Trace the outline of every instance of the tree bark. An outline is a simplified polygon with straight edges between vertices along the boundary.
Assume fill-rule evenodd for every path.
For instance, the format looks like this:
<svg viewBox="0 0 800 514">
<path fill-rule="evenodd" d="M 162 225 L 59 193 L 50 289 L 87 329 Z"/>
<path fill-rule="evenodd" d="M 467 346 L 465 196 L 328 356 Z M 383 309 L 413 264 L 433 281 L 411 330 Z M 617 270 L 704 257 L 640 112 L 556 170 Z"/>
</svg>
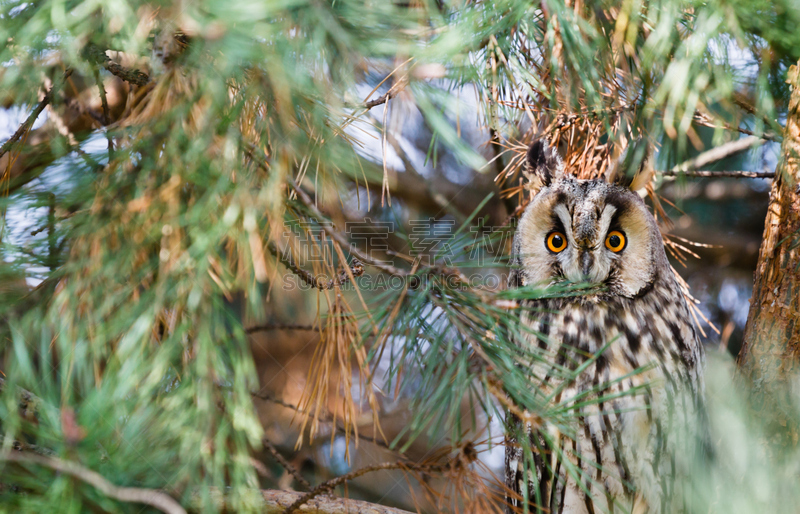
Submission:
<svg viewBox="0 0 800 514">
<path fill-rule="evenodd" d="M 367 502 L 329 496 L 318 496 L 308 501 L 296 511 L 305 514 L 416 514 L 408 511 Z M 304 493 L 298 492 L 274 490 L 253 490 L 249 491 L 253 494 L 252 501 L 260 504 L 259 513 L 264 514 L 283 514 L 287 508 L 304 495 Z M 225 495 L 215 488 L 211 492 L 211 498 L 217 508 L 221 511 L 231 511 Z M 195 497 L 192 511 L 200 509 L 199 497 Z"/>
<path fill-rule="evenodd" d="M 756 408 L 766 409 L 790 400 L 778 392 L 786 389 L 785 384 L 800 371 L 800 278 L 800 174 L 800 79 L 797 66 L 791 66 L 788 81 L 793 87 L 781 149 L 782 157 L 770 193 L 770 203 L 756 270 L 753 293 L 742 347 L 738 359 L 742 375 L 751 380 Z M 797 430 L 795 426 L 790 437 L 797 440 Z"/>
<path fill-rule="evenodd" d="M 312 499 L 298 511 L 307 514 L 413 514 L 408 511 L 356 500 L 323 496 Z M 265 502 L 263 514 L 279 514 L 303 495 L 302 493 L 271 490 L 261 490 Z"/>
</svg>

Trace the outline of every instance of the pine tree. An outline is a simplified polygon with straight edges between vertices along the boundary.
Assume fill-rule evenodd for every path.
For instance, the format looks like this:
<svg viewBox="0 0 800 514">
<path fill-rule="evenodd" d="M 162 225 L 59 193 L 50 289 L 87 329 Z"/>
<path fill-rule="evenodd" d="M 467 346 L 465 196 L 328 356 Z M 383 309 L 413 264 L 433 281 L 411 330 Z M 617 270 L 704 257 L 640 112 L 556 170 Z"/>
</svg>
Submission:
<svg viewBox="0 0 800 514">
<path fill-rule="evenodd" d="M 347 492 L 376 503 L 432 510 L 501 511 L 504 492 L 478 454 L 501 444 L 507 410 L 533 424 L 568 428 L 575 406 L 552 404 L 525 367 L 548 356 L 517 347 L 519 299 L 585 293 L 585 287 L 505 290 L 509 236 L 528 197 L 523 159 L 532 138 L 547 137 L 581 178 L 599 177 L 618 162 L 637 169 L 651 147 L 658 148 L 650 193 L 658 218 L 665 216 L 656 192 L 666 176 L 703 175 L 714 161 L 783 138 L 782 120 L 789 106 L 788 66 L 800 60 L 800 9 L 792 2 L 654 0 L 614 2 L 544 1 L 361 2 L 353 0 L 320 1 L 88 2 L 0 1 L 0 101 L 18 123 L 0 148 L 0 510 L 11 512 L 280 511 L 306 505 L 333 513 Z M 732 470 L 721 468 L 697 481 L 711 485 L 698 505 L 757 507 L 763 499 L 744 495 Z M 361 476 L 389 471 L 405 476 L 419 496 L 403 502 L 345 486 Z M 329 465 L 312 461 L 342 441 L 344 449 Z M 732 412 L 739 399 L 711 386 Z M 780 504 L 790 511 L 798 496 L 785 492 Z M 665 238 L 667 247 L 681 259 L 682 244 Z M 378 474 L 389 489 L 398 475 Z M 732 485 L 736 494 L 725 495 L 719 484 Z M 377 460 L 364 445 L 381 449 Z"/>
</svg>

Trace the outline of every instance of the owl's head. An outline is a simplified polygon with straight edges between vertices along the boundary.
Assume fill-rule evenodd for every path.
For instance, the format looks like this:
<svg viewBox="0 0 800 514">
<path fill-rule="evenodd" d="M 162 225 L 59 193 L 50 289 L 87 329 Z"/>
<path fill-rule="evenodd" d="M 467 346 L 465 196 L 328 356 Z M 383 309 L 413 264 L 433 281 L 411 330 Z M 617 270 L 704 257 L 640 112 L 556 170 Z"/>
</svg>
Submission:
<svg viewBox="0 0 800 514">
<path fill-rule="evenodd" d="M 528 152 L 528 163 L 539 188 L 520 219 L 514 241 L 513 255 L 516 268 L 510 277 L 511 285 L 546 284 L 565 279 L 569 282 L 603 284 L 611 295 L 631 297 L 641 294 L 653 284 L 660 269 L 665 269 L 667 262 L 659 229 L 655 220 L 640 197 L 630 188 L 603 180 L 581 180 L 565 176 L 563 163 L 557 153 L 544 142 L 540 140 L 533 143 Z"/>
</svg>

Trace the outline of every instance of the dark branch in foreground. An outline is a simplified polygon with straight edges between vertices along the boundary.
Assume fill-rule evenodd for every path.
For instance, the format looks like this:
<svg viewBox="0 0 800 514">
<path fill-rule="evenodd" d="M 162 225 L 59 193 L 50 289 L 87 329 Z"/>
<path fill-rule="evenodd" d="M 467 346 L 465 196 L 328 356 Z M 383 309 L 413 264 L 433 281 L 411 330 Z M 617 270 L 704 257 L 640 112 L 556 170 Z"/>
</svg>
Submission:
<svg viewBox="0 0 800 514">
<path fill-rule="evenodd" d="M 85 50 L 85 55 L 94 63 L 102 66 L 111 73 L 123 80 L 135 85 L 144 86 L 149 83 L 151 77 L 137 69 L 128 69 L 114 62 L 106 55 L 105 51 L 95 45 L 89 44 Z"/>
<path fill-rule="evenodd" d="M 702 170 L 688 171 L 681 171 L 669 170 L 667 171 L 659 172 L 666 177 L 675 177 L 679 176 L 696 177 L 721 178 L 759 178 L 766 179 L 775 177 L 775 171 L 765 171 L 759 172 L 738 170 L 740 171 L 706 171 Z"/>
<path fill-rule="evenodd" d="M 23 136 L 30 128 L 41 113 L 50 102 L 54 93 L 57 89 L 58 85 L 54 84 L 30 115 L 20 126 L 17 130 L 0 148 L 0 157 L 1 157 L 10 150 L 11 146 Z M 63 80 L 65 80 L 71 75 L 72 71 L 71 69 L 67 69 L 64 73 Z"/>
<path fill-rule="evenodd" d="M 168 514 L 186 514 L 186 510 L 175 500 L 170 496 L 160 491 L 149 489 L 125 487 L 119 487 L 112 484 L 99 474 L 82 466 L 77 463 L 35 454 L 31 454 L 13 451 L 0 452 L 0 462 L 12 462 L 22 464 L 32 464 L 47 467 L 55 471 L 69 475 L 93 486 L 106 496 L 122 502 L 145 504 L 158 509 Z"/>
</svg>

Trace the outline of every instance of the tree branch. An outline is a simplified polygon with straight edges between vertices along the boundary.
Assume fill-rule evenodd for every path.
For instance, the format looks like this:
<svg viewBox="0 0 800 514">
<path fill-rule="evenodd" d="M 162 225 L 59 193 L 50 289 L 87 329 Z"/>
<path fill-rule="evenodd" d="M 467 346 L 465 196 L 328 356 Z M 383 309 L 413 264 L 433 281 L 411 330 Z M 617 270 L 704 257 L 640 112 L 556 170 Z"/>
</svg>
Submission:
<svg viewBox="0 0 800 514">
<path fill-rule="evenodd" d="M 305 514 L 413 514 L 404 510 L 367 502 L 342 498 L 321 497 L 310 500 L 301 511 Z M 265 501 L 263 514 L 277 514 L 286 512 L 286 507 L 290 506 L 303 497 L 303 493 L 272 490 L 262 490 L 261 493 Z"/>
<path fill-rule="evenodd" d="M 137 69 L 128 69 L 112 61 L 105 51 L 93 44 L 88 44 L 84 51 L 84 55 L 90 60 L 96 64 L 102 66 L 111 73 L 123 80 L 135 85 L 144 86 L 149 83 L 151 77 Z"/>
<path fill-rule="evenodd" d="M 259 392 L 251 392 L 250 395 L 263 401 L 272 403 L 291 410 L 301 415 L 306 415 L 308 412 L 295 405 L 274 397 L 267 393 Z M 367 436 L 359 433 L 358 438 L 359 441 L 366 441 L 376 445 L 390 452 L 396 453 L 401 459 L 406 457 L 395 448 L 391 447 L 388 443 L 373 436 Z M 322 422 L 331 424 L 334 430 L 338 430 L 342 432 L 347 432 L 340 419 L 329 415 L 323 415 L 318 419 Z"/>
<path fill-rule="evenodd" d="M 724 144 L 701 153 L 697 156 L 678 165 L 672 168 L 671 172 L 685 172 L 699 169 L 712 163 L 737 154 L 763 144 L 766 140 L 760 137 L 754 136 L 748 136 Z"/>
<path fill-rule="evenodd" d="M 54 84 L 30 115 L 20 126 L 17 130 L 0 148 L 0 157 L 1 157 L 10 150 L 11 146 L 23 136 L 26 131 L 30 128 L 41 113 L 50 102 L 54 93 L 59 85 Z M 72 69 L 67 69 L 64 73 L 62 83 L 72 74 Z"/>
<path fill-rule="evenodd" d="M 707 171 L 707 170 L 681 171 L 669 170 L 661 172 L 662 176 L 669 177 L 685 176 L 690 177 L 726 178 L 761 178 L 766 179 L 775 177 L 775 171 L 763 171 L 759 172 L 742 170 L 730 171 Z"/>
<path fill-rule="evenodd" d="M 287 181 L 289 185 L 295 192 L 300 200 L 311 212 L 317 219 L 323 229 L 329 236 L 351 252 L 357 259 L 374 267 L 388 274 L 403 277 L 409 276 L 409 272 L 395 267 L 372 258 L 367 254 L 363 252 L 355 246 L 350 244 L 345 237 L 335 230 L 331 224 L 316 206 L 308 194 L 303 190 L 290 178 Z"/>
<path fill-rule="evenodd" d="M 323 229 L 328 235 L 342 246 L 347 249 L 360 261 L 370 265 L 388 274 L 403 277 L 409 276 L 409 272 L 383 262 L 374 259 L 350 243 L 343 235 L 336 231 L 329 220 L 319 211 L 314 202 L 307 193 L 300 188 L 292 178 L 287 178 L 287 183 L 291 189 L 295 192 L 301 201 L 317 220 Z M 269 171 L 269 166 L 262 157 L 257 154 L 253 145 L 249 143 L 245 150 L 248 156 L 262 169 L 267 172 Z"/>
<path fill-rule="evenodd" d="M 413 275 L 410 271 L 401 269 L 373 258 L 348 241 L 346 237 L 336 231 L 332 223 L 316 206 L 312 198 L 302 189 L 296 183 L 291 177 L 287 177 L 287 184 L 294 192 L 327 234 L 338 243 L 349 250 L 358 261 L 368 264 L 388 274 L 405 278 Z M 269 165 L 255 153 L 253 145 L 249 145 L 246 151 L 249 157 L 254 160 L 257 165 L 265 171 L 269 171 Z M 456 269 L 443 268 L 436 266 L 431 266 L 434 270 L 438 269 L 442 275 L 457 277 L 461 282 L 468 282 L 462 274 Z M 310 273 L 297 268 L 302 279 L 308 283 L 316 286 L 314 281 L 317 280 Z M 273 247 L 268 246 L 274 254 Z M 306 278 L 313 281 L 310 283 Z"/>
<path fill-rule="evenodd" d="M 107 127 L 110 123 L 110 111 L 105 88 L 103 81 L 97 68 L 95 68 L 94 73 L 95 79 L 99 90 L 103 112 L 103 125 Z M 108 161 L 110 166 L 113 159 L 113 151 L 114 149 L 111 135 L 106 128 L 105 133 L 108 145 Z"/>
<path fill-rule="evenodd" d="M 274 243 L 270 242 L 267 247 L 273 255 L 277 258 L 288 268 L 308 284 L 320 290 L 327 290 L 331 289 L 335 286 L 339 286 L 347 282 L 349 278 L 346 270 L 341 270 L 336 278 L 325 280 L 324 278 L 315 276 L 314 274 L 299 267 L 293 259 L 290 252 L 282 253 L 280 251 Z M 355 257 L 350 265 L 350 271 L 354 277 L 361 276 L 364 271 L 363 264 Z"/>
<path fill-rule="evenodd" d="M 256 325 L 245 329 L 245 334 L 252 334 L 258 332 L 276 330 L 299 330 L 310 331 L 317 330 L 317 327 L 313 325 L 295 324 L 270 323 L 268 324 Z"/>
<path fill-rule="evenodd" d="M 395 97 L 402 89 L 401 87 L 393 87 L 384 94 L 374 100 L 368 101 L 364 103 L 364 107 L 369 110 L 378 105 L 385 104 L 389 100 Z"/>
<path fill-rule="evenodd" d="M 279 453 L 277 449 L 266 437 L 261 440 L 265 447 L 280 465 L 295 478 L 296 481 L 307 491 L 312 489 L 311 485 L 289 461 Z"/>
<path fill-rule="evenodd" d="M 774 142 L 780 142 L 780 138 L 774 133 L 770 131 L 765 132 L 762 134 L 757 134 L 750 130 L 740 127 L 732 125 L 726 122 L 721 122 L 722 127 L 731 131 L 736 131 L 743 134 L 759 137 Z M 708 114 L 697 112 L 695 115 L 695 122 L 703 126 L 716 129 L 717 127 L 712 118 Z"/>
<path fill-rule="evenodd" d="M 756 108 L 746 96 L 739 92 L 733 92 L 731 99 L 733 103 L 746 112 L 754 116 L 758 116 L 765 122 L 767 126 L 770 126 L 782 133 L 784 128 L 777 120 L 767 118 L 765 115 L 759 114 Z"/>
<path fill-rule="evenodd" d="M 55 471 L 69 475 L 93 486 L 106 496 L 122 502 L 146 504 L 168 514 L 186 514 L 186 510 L 172 497 L 160 491 L 150 489 L 126 487 L 119 487 L 112 484 L 99 474 L 82 466 L 77 463 L 35 454 L 28 454 L 14 451 L 0 452 L 0 462 L 13 462 L 23 464 L 32 464 L 47 467 Z"/>
<path fill-rule="evenodd" d="M 303 505 L 320 495 L 324 494 L 331 491 L 339 485 L 371 472 L 386 470 L 394 470 L 413 471 L 423 473 L 432 473 L 441 472 L 448 469 L 449 465 L 418 465 L 407 462 L 389 462 L 360 468 L 322 483 L 309 492 L 298 498 L 284 511 L 284 514 L 290 514 L 298 509 Z"/>
<path fill-rule="evenodd" d="M 30 392 L 25 389 L 17 387 L 17 390 L 21 398 L 27 403 L 31 403 L 40 399 L 37 396 Z M 6 380 L 0 376 L 0 393 L 4 390 L 6 384 Z"/>
</svg>

